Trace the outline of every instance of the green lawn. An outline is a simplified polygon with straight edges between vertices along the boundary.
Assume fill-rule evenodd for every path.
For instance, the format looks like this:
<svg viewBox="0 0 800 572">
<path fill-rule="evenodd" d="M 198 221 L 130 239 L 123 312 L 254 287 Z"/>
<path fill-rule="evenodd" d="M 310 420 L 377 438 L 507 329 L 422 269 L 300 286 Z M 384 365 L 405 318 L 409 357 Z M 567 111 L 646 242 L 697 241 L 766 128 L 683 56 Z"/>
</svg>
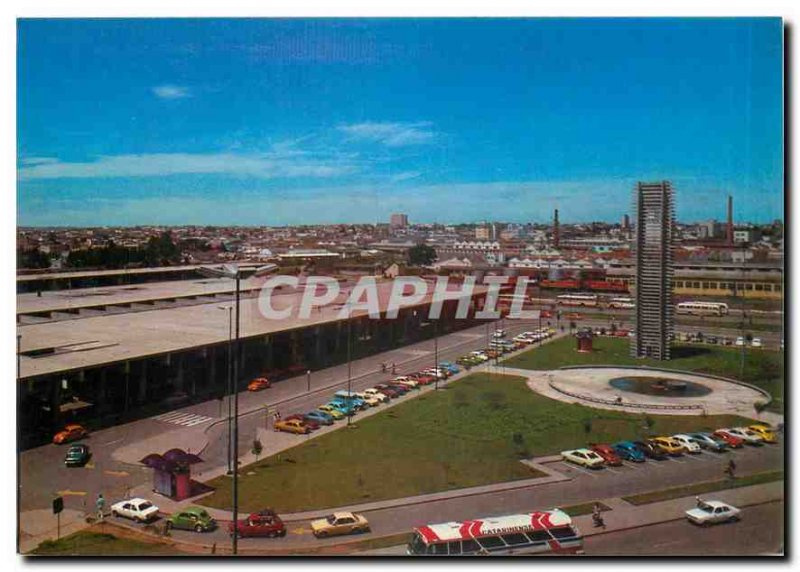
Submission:
<svg viewBox="0 0 800 572">
<path fill-rule="evenodd" d="M 153 556 L 176 555 L 181 553 L 172 547 L 164 544 L 142 542 L 126 538 L 121 538 L 110 534 L 87 531 L 81 531 L 57 540 L 49 540 L 40 544 L 31 554 L 41 556 Z"/>
<path fill-rule="evenodd" d="M 754 474 L 733 479 L 722 479 L 666 489 L 621 498 L 625 501 L 635 505 L 640 505 L 707 493 L 722 490 L 742 487 L 784 480 L 784 471 L 780 470 Z"/>
<path fill-rule="evenodd" d="M 256 475 L 245 475 L 239 480 L 241 510 L 250 512 L 270 505 L 280 512 L 293 512 L 352 504 L 541 476 L 538 472 L 519 462 L 520 458 L 556 453 L 592 441 L 608 441 L 654 433 L 673 433 L 742 424 L 746 421 L 732 416 L 651 416 L 599 410 L 546 398 L 528 390 L 523 377 L 481 374 L 468 376 L 437 392 L 429 393 L 357 422 L 357 428 L 333 431 L 247 468 Z M 230 509 L 230 478 L 221 477 L 210 482 L 218 491 L 200 501 L 208 506 Z"/>
<path fill-rule="evenodd" d="M 630 346 L 628 339 L 596 336 L 594 340 L 594 351 L 590 353 L 578 353 L 575 349 L 576 343 L 574 337 L 565 337 L 542 346 L 528 350 L 503 362 L 506 366 L 534 370 L 550 370 L 565 366 L 590 365 L 635 365 L 694 371 L 738 379 L 765 389 L 773 396 L 773 401 L 767 409 L 783 413 L 783 375 L 784 365 L 782 352 L 749 349 L 745 350 L 744 375 L 740 377 L 741 367 L 741 348 L 693 345 L 675 345 L 672 349 L 673 360 L 665 361 L 632 358 L 629 354 Z"/>
</svg>

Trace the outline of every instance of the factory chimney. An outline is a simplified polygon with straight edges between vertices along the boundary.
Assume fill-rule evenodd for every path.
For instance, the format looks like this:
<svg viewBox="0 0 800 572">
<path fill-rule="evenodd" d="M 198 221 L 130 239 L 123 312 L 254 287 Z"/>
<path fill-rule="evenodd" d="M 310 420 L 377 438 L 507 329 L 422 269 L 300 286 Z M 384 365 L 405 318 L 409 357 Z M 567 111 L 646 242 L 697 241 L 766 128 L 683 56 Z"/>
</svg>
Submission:
<svg viewBox="0 0 800 572">
<path fill-rule="evenodd" d="M 733 223 L 733 200 L 731 195 L 728 196 L 727 211 L 727 245 L 732 247 L 734 242 L 733 238 L 734 234 Z"/>
<path fill-rule="evenodd" d="M 559 233 L 559 216 L 558 209 L 555 209 L 554 214 L 553 242 L 555 249 L 559 247 L 560 238 Z"/>
</svg>

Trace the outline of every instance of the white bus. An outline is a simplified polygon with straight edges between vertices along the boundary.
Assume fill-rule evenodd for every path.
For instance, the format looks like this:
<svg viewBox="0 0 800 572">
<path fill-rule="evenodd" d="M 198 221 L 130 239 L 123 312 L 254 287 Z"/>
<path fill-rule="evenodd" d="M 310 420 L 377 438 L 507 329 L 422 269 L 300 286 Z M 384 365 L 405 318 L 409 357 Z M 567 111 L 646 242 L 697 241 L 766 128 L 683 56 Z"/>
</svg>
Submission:
<svg viewBox="0 0 800 572">
<path fill-rule="evenodd" d="M 619 297 L 617 298 L 612 298 L 608 303 L 608 308 L 630 309 L 635 308 L 635 303 L 632 298 L 626 297 Z"/>
<path fill-rule="evenodd" d="M 724 303 L 712 302 L 689 301 L 676 304 L 676 312 L 679 314 L 702 315 L 711 315 L 722 316 L 728 314 L 728 305 Z"/>
<path fill-rule="evenodd" d="M 566 306 L 589 306 L 596 307 L 598 304 L 598 294 L 579 293 L 574 294 L 565 294 L 557 296 L 556 299 L 558 304 Z"/>
<path fill-rule="evenodd" d="M 438 524 L 416 527 L 406 551 L 410 555 L 456 556 L 531 554 L 583 554 L 583 539 L 569 515 L 558 509 L 553 510 Z"/>
</svg>

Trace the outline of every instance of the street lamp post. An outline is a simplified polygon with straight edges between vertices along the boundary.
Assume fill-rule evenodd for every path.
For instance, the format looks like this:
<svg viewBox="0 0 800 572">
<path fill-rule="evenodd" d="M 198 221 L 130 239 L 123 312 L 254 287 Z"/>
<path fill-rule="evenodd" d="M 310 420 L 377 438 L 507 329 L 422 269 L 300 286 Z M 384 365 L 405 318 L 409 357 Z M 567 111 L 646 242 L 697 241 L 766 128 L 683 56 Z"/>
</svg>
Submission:
<svg viewBox="0 0 800 572">
<path fill-rule="evenodd" d="M 435 318 L 434 321 L 435 332 L 434 339 L 434 357 L 435 361 L 434 366 L 435 373 L 434 378 L 435 390 L 438 390 L 439 373 L 438 350 L 438 334 L 439 336 L 438 327 L 438 322 L 439 318 Z"/>
<path fill-rule="evenodd" d="M 232 409 L 232 401 L 231 397 L 233 376 L 232 371 L 233 362 L 232 357 L 233 323 L 232 306 L 219 306 L 219 309 L 227 310 L 228 316 L 229 333 L 227 359 L 227 377 L 226 394 L 228 409 L 227 423 L 228 427 L 227 442 L 227 474 L 231 474 L 232 444 L 232 424 L 233 420 Z"/>
<path fill-rule="evenodd" d="M 237 265 L 226 264 L 221 267 L 201 267 L 198 271 L 205 276 L 231 279 L 235 280 L 235 338 L 233 356 L 233 372 L 232 376 L 233 406 L 232 468 L 233 475 L 232 484 L 233 511 L 232 518 L 234 525 L 234 533 L 232 537 L 232 552 L 235 556 L 238 552 L 238 416 L 238 384 L 240 349 L 240 284 L 242 279 L 254 276 L 264 276 L 278 270 L 278 266 L 274 264 L 269 264 L 256 268 L 243 269 Z"/>
</svg>

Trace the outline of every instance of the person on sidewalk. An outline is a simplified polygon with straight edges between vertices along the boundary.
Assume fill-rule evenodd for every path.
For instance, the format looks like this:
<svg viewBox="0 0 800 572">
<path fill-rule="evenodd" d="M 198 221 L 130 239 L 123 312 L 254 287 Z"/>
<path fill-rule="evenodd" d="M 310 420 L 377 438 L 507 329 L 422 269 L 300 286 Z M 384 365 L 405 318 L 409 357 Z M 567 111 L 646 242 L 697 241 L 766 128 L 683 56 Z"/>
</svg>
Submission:
<svg viewBox="0 0 800 572">
<path fill-rule="evenodd" d="M 391 374 L 394 375 L 396 374 L 396 366 L 394 362 L 391 365 Z"/>
<path fill-rule="evenodd" d="M 725 467 L 725 472 L 730 479 L 735 479 L 735 475 L 736 465 L 734 460 L 730 459 L 727 464 L 726 469 Z"/>
<path fill-rule="evenodd" d="M 592 516 L 594 524 L 594 527 L 602 527 L 604 530 L 606 527 L 602 515 L 602 510 L 600 504 L 596 501 L 593 506 L 592 512 Z"/>
<path fill-rule="evenodd" d="M 97 515 L 97 520 L 102 521 L 104 517 L 104 509 L 106 503 L 102 493 L 99 493 L 97 497 L 96 503 Z"/>
</svg>

